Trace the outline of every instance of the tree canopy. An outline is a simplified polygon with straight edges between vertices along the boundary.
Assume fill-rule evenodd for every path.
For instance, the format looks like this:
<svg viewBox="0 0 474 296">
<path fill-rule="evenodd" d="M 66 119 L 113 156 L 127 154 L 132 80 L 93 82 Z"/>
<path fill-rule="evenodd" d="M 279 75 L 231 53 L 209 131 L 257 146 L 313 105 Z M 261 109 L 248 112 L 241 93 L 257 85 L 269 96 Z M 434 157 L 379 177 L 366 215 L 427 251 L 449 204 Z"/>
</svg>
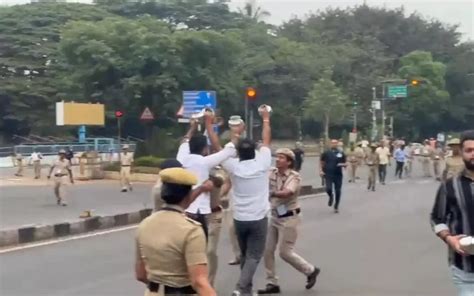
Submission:
<svg viewBox="0 0 474 296">
<path fill-rule="evenodd" d="M 0 130 L 7 139 L 15 134 L 25 135 L 30 133 L 47 134 L 62 132 L 54 128 L 54 101 L 65 100 L 105 103 L 108 114 L 108 128 L 91 130 L 99 135 L 113 135 L 112 111 L 118 108 L 126 110 L 124 135 L 148 137 L 138 119 L 145 106 L 159 117 L 152 125 L 160 129 L 173 129 L 177 126 L 175 114 L 181 104 L 181 91 L 186 90 L 205 89 L 217 91 L 219 109 L 224 116 L 243 113 L 244 90 L 248 85 L 257 88 L 259 102 L 274 106 L 273 123 L 276 137 L 296 138 L 300 117 L 303 117 L 303 135 L 321 137 L 326 107 L 335 106 L 330 118 L 332 136 L 340 137 L 341 131 L 352 128 L 344 104 L 358 103 L 359 129 L 368 134 L 371 128 L 370 110 L 373 86 L 381 89 L 382 81 L 419 79 L 424 82 L 418 86 L 409 86 L 409 98 L 387 102 L 387 113 L 395 119 L 395 135 L 409 135 L 414 139 L 431 136 L 440 131 L 454 131 L 472 127 L 474 119 L 474 44 L 461 41 L 457 27 L 446 25 L 436 20 L 428 20 L 416 14 L 407 15 L 403 9 L 376 8 L 364 5 L 342 9 L 329 9 L 312 14 L 303 19 L 294 18 L 276 27 L 266 23 L 265 12 L 253 1 L 243 5 L 239 12 L 230 11 L 225 1 L 188 0 L 170 1 L 118 1 L 96 0 L 96 5 L 69 3 L 39 3 L 0 8 Z"/>
</svg>

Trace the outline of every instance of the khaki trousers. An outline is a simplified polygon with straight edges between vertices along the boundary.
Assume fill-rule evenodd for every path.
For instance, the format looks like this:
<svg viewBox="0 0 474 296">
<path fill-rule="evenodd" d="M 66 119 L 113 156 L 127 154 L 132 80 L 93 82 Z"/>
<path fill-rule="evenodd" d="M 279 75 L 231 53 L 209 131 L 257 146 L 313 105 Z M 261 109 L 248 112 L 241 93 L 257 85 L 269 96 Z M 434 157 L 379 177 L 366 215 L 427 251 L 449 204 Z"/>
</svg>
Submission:
<svg viewBox="0 0 474 296">
<path fill-rule="evenodd" d="M 120 176 L 120 181 L 122 189 L 129 189 L 131 188 L 130 177 L 131 167 L 129 166 L 123 166 L 121 167 Z"/>
<path fill-rule="evenodd" d="M 23 170 L 23 161 L 21 159 L 17 159 L 16 162 L 17 167 L 17 171 L 16 175 L 21 176 L 22 176 Z"/>
<path fill-rule="evenodd" d="M 39 179 L 40 177 L 41 179 L 41 162 L 39 161 L 34 161 L 33 163 L 35 178 Z"/>
<path fill-rule="evenodd" d="M 67 183 L 67 176 L 63 176 L 61 177 L 54 177 L 54 193 L 58 202 L 66 203 L 65 196 L 65 187 Z"/>
<path fill-rule="evenodd" d="M 422 165 L 424 177 L 431 177 L 430 166 L 430 159 L 427 157 L 422 157 L 421 162 L 422 160 Z"/>
<path fill-rule="evenodd" d="M 220 211 L 207 215 L 208 233 L 207 254 L 209 270 L 209 281 L 212 286 L 214 286 L 215 279 L 217 271 L 218 263 L 217 249 L 220 237 L 220 233 L 222 228 L 222 222 L 224 214 Z"/>
<path fill-rule="evenodd" d="M 436 178 L 440 178 L 441 176 L 441 169 L 440 171 L 441 165 L 441 161 L 438 159 L 436 159 L 434 160 L 433 161 L 434 177 Z"/>
<path fill-rule="evenodd" d="M 226 223 L 228 226 L 229 233 L 229 237 L 231 244 L 232 249 L 234 256 L 233 260 L 234 259 L 238 259 L 239 261 L 241 257 L 241 253 L 236 234 L 235 229 L 233 217 L 233 210 L 230 208 L 224 212 Z"/>
<path fill-rule="evenodd" d="M 350 179 L 349 179 L 351 182 L 355 182 L 356 178 L 356 174 L 358 166 L 358 162 L 351 162 L 350 165 Z"/>
<path fill-rule="evenodd" d="M 368 183 L 368 189 L 374 189 L 375 191 L 376 180 L 377 170 L 377 166 L 373 165 L 374 166 L 369 166 Z"/>
<path fill-rule="evenodd" d="M 268 231 L 265 251 L 264 256 L 264 261 L 268 283 L 275 285 L 278 285 L 278 277 L 276 276 L 275 265 L 275 252 L 278 245 L 279 245 L 279 256 L 286 262 L 299 271 L 307 276 L 313 272 L 315 267 L 293 251 L 294 249 L 298 234 L 298 227 L 301 222 L 300 217 L 298 215 L 285 218 L 272 217 L 270 223 Z"/>
</svg>

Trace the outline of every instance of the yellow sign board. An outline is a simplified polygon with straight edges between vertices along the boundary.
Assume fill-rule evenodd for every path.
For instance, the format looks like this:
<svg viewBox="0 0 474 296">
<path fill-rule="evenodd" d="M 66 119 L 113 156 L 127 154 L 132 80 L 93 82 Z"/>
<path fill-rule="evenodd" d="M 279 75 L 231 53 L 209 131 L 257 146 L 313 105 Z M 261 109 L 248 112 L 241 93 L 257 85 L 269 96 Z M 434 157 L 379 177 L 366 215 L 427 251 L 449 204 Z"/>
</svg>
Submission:
<svg viewBox="0 0 474 296">
<path fill-rule="evenodd" d="M 69 125 L 75 126 L 84 125 L 97 125 L 101 126 L 105 125 L 105 107 L 103 104 L 81 103 L 76 103 L 72 102 L 68 103 L 64 102 L 56 102 L 56 125 L 60 126 Z"/>
</svg>

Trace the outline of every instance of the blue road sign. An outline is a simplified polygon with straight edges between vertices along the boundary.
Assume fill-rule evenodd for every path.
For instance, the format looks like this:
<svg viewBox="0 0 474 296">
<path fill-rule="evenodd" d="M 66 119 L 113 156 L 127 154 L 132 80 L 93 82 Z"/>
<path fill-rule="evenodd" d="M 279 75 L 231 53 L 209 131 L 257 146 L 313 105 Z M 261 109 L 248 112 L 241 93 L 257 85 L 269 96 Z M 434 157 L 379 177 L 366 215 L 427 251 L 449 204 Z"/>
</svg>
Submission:
<svg viewBox="0 0 474 296">
<path fill-rule="evenodd" d="M 216 92 L 214 91 L 183 91 L 183 118 L 190 118 L 192 114 L 200 112 L 203 109 L 207 107 L 215 110 L 217 105 Z"/>
</svg>

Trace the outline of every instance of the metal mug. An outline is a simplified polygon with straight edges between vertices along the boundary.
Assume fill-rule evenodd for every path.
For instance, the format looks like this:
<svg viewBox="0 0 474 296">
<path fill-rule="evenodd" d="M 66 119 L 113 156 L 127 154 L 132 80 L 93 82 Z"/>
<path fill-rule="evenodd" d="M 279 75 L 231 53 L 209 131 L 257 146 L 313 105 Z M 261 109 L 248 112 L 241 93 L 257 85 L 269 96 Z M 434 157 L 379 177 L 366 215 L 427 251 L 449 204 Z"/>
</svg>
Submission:
<svg viewBox="0 0 474 296">
<path fill-rule="evenodd" d="M 242 124 L 244 124 L 244 122 L 241 117 L 241 116 L 236 115 L 229 117 L 228 123 L 229 127 L 233 127 L 238 126 Z"/>
<path fill-rule="evenodd" d="M 264 110 L 266 109 L 268 112 L 269 113 L 271 114 L 272 112 L 272 107 L 268 105 L 262 104 L 264 105 L 259 106 L 258 111 L 260 115 L 263 111 Z"/>
</svg>

